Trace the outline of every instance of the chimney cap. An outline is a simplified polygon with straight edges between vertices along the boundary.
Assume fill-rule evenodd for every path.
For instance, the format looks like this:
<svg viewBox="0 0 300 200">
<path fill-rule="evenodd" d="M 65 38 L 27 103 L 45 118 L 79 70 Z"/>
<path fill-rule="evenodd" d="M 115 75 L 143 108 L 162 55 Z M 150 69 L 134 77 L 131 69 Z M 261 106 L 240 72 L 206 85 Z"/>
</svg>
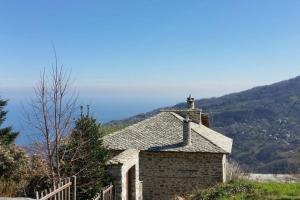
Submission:
<svg viewBox="0 0 300 200">
<path fill-rule="evenodd" d="M 190 109 L 195 109 L 195 100 L 191 95 L 191 93 L 187 98 L 187 108 Z"/>
<path fill-rule="evenodd" d="M 190 102 L 194 101 L 194 96 L 193 98 L 191 94 L 189 94 L 188 98 L 187 96 L 187 101 L 191 101 Z"/>
</svg>

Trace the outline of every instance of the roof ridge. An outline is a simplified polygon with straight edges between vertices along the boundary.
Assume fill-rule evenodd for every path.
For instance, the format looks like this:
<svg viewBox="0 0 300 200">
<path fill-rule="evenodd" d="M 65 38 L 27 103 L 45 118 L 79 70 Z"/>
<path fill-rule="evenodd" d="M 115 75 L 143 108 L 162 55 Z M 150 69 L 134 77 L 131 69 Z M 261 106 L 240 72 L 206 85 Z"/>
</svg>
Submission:
<svg viewBox="0 0 300 200">
<path fill-rule="evenodd" d="M 200 128 L 208 129 L 213 132 L 213 133 L 218 135 L 218 137 L 224 137 L 224 138 L 232 140 L 232 139 L 222 134 L 221 134 L 214 130 L 205 126 L 204 126 Z M 224 152 L 231 153 L 229 152 L 222 147 L 217 144 L 216 144 L 212 141 L 203 135 L 199 132 L 197 130 L 193 129 L 194 130 L 200 135 L 205 138 L 206 138 L 212 143 L 216 145 L 221 148 Z M 197 124 L 193 123 L 196 125 L 200 126 L 201 125 Z"/>
<path fill-rule="evenodd" d="M 206 140 L 213 145 L 217 147 L 225 152 L 227 152 L 227 151 L 212 141 L 206 137 L 204 136 L 196 130 L 191 126 L 191 129 L 201 137 Z M 177 114 L 173 112 L 171 112 L 176 118 L 182 121 L 184 120 L 184 118 Z M 200 125 L 193 122 L 190 122 L 195 126 L 203 126 L 206 128 L 208 128 L 204 126 L 204 125 Z M 214 130 L 210 129 L 211 130 L 215 132 Z"/>
</svg>

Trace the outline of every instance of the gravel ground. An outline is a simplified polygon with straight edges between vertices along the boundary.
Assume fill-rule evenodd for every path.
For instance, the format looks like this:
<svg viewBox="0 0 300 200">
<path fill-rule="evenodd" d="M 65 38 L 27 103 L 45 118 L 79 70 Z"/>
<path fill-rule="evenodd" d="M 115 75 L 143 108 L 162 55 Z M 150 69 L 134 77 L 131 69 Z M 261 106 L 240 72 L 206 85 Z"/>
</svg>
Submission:
<svg viewBox="0 0 300 200">
<path fill-rule="evenodd" d="M 300 182 L 300 174 L 296 176 L 295 175 L 283 174 L 250 174 L 249 177 L 250 180 L 262 181 L 268 181 L 285 182 Z"/>
</svg>

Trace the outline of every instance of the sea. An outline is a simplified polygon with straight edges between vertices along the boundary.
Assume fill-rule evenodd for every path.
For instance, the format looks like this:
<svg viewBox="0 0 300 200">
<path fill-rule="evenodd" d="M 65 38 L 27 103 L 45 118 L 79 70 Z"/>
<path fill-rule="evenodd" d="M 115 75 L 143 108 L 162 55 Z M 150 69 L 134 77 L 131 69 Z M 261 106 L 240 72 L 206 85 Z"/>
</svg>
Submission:
<svg viewBox="0 0 300 200">
<path fill-rule="evenodd" d="M 99 97 L 93 98 L 90 97 L 78 99 L 77 103 L 78 107 L 78 112 L 74 115 L 79 115 L 80 111 L 79 110 L 80 105 L 86 107 L 88 104 L 90 108 L 90 114 L 97 119 L 97 121 L 101 123 L 105 123 L 109 122 L 113 120 L 120 120 L 139 114 L 151 111 L 155 109 L 176 104 L 179 103 L 175 100 L 163 98 L 140 98 L 132 97 L 134 98 L 126 97 L 127 98 L 119 97 L 115 97 L 111 98 L 107 97 Z M 8 111 L 3 127 L 8 126 L 12 126 L 14 130 L 19 132 L 19 135 L 16 141 L 17 145 L 25 146 L 31 143 L 32 137 L 36 132 L 26 121 L 26 113 L 31 113 L 30 99 L 25 96 L 24 97 L 16 95 L 6 95 L 5 99 L 9 99 L 8 106 L 4 109 Z M 1 94 L 1 98 L 5 98 L 2 95 Z"/>
</svg>

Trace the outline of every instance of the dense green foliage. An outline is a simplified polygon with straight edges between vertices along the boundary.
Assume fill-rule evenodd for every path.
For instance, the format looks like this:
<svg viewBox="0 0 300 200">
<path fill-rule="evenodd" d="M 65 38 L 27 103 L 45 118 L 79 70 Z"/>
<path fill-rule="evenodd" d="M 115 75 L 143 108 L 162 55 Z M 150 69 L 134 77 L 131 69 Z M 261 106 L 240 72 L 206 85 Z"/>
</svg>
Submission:
<svg viewBox="0 0 300 200">
<path fill-rule="evenodd" d="M 198 100 L 196 102 L 196 106 L 210 115 L 210 121 L 212 128 L 234 139 L 232 156 L 236 160 L 244 167 L 248 168 L 252 171 L 264 173 L 287 173 L 300 171 L 300 77 L 266 86 L 254 88 L 249 90 L 220 97 Z M 129 124 L 142 120 L 157 113 L 159 109 L 149 113 L 141 114 L 125 120 L 112 123 L 116 124 L 120 124 L 124 123 Z M 186 108 L 185 102 L 174 106 L 171 108 Z M 197 97 L 199 95 L 193 94 Z"/>
<path fill-rule="evenodd" d="M 105 163 L 107 159 L 108 154 L 107 150 L 103 147 L 102 142 L 102 138 L 104 134 L 101 128 L 101 124 L 97 123 L 95 118 L 89 116 L 88 112 L 85 116 L 82 112 L 80 116 L 75 123 L 75 127 L 68 140 L 64 148 L 65 153 L 65 157 L 63 161 L 63 175 L 68 176 L 77 175 L 78 195 L 78 199 L 88 199 L 92 198 L 95 194 L 99 192 L 102 187 L 106 185 L 108 181 L 108 177 L 105 168 Z"/>
<path fill-rule="evenodd" d="M 24 151 L 20 148 L 13 144 L 9 146 L 0 145 L 0 180 L 4 180 L 2 181 L 8 180 L 18 182 L 22 180 L 22 178 L 26 173 L 27 158 Z"/>
<path fill-rule="evenodd" d="M 266 182 L 264 183 L 246 180 L 239 180 L 224 184 L 220 184 L 210 188 L 203 190 L 197 191 L 195 195 L 186 199 L 193 200 L 261 200 L 282 199 L 290 199 L 288 200 L 296 199 L 300 199 L 300 183 L 288 183 Z"/>
<path fill-rule="evenodd" d="M 0 145 L 0 196 L 13 196 L 21 193 L 24 187 L 26 187 L 27 181 L 27 168 L 28 160 L 26 156 L 24 151 L 20 148 L 13 144 L 9 145 Z"/>
<path fill-rule="evenodd" d="M 8 112 L 4 110 L 4 108 L 7 104 L 7 101 L 3 100 L 0 99 L 0 144 L 3 145 L 8 145 L 13 143 L 18 134 L 17 132 L 13 132 L 12 129 L 12 127 L 1 127 L 6 118 L 7 113 Z"/>
<path fill-rule="evenodd" d="M 14 142 L 18 134 L 17 132 L 13 132 L 12 127 L 2 127 L 4 121 L 5 121 L 7 113 L 4 109 L 8 102 L 0 99 L 0 193 L 2 193 L 2 196 L 10 196 L 16 194 L 26 185 L 26 181 L 27 169 L 28 160 L 23 150 L 15 145 Z"/>
</svg>

